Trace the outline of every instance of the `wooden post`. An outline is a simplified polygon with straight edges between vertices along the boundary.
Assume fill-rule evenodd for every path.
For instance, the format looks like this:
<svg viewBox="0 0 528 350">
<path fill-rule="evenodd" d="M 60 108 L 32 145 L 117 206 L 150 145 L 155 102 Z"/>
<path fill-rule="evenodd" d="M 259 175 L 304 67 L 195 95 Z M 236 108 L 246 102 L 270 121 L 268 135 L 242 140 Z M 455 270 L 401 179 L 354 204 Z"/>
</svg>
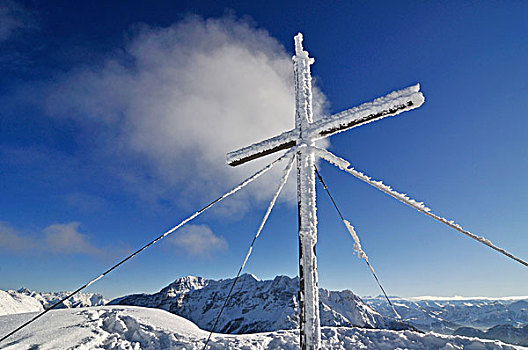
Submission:
<svg viewBox="0 0 528 350">
<path fill-rule="evenodd" d="M 300 147 L 297 153 L 297 186 L 299 230 L 299 281 L 300 285 L 299 296 L 299 307 L 300 345 L 302 350 L 320 350 L 320 335 L 319 302 L 316 253 L 317 231 L 315 176 L 314 170 L 315 160 L 313 152 L 310 147 Z M 314 142 L 311 136 L 306 132 L 313 121 L 312 110 L 312 99 L 310 66 L 314 61 L 302 47 L 302 34 L 299 33 L 295 38 L 295 46 L 296 54 L 293 58 L 294 64 L 296 108 L 295 122 L 300 134 L 299 136 L 298 145 L 312 146 Z"/>
</svg>

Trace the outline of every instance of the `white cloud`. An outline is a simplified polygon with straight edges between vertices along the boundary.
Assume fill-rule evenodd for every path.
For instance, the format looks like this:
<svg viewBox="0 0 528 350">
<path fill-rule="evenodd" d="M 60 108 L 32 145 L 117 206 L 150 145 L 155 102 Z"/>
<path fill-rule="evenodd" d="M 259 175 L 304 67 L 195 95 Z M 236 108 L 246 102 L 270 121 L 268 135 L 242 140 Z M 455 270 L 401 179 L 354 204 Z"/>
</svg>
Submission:
<svg viewBox="0 0 528 350">
<path fill-rule="evenodd" d="M 227 249 L 228 245 L 226 240 L 220 236 L 216 236 L 207 225 L 186 225 L 168 238 L 168 243 L 180 249 L 185 250 L 188 254 L 196 256 L 203 256 L 216 251 L 221 251 Z"/>
<path fill-rule="evenodd" d="M 105 164 L 131 188 L 144 198 L 167 199 L 192 207 L 202 204 L 228 189 L 264 165 L 262 161 L 231 169 L 225 162 L 225 153 L 293 128 L 294 120 L 293 78 L 291 55 L 265 31 L 256 28 L 246 22 L 229 17 L 205 20 L 195 17 L 188 18 L 167 28 L 142 27 L 130 40 L 124 50 L 110 54 L 105 62 L 89 67 L 82 67 L 68 73 L 46 89 L 51 92 L 45 97 L 45 108 L 50 115 L 74 118 L 80 122 L 96 141 L 92 146 L 104 152 Z M 230 202 L 231 210 L 246 209 L 249 201 L 268 199 L 276 186 L 279 169 L 273 175 L 263 177 L 245 194 Z M 317 92 L 315 99 L 316 106 L 324 105 L 324 96 Z M 286 190 L 292 199 L 295 188 L 293 182 Z"/>
<path fill-rule="evenodd" d="M 78 229 L 81 223 L 75 222 L 69 222 L 71 223 L 59 224 L 54 224 L 50 225 L 43 230 L 45 247 L 49 251 L 56 253 L 63 253 L 68 254 L 75 253 L 79 253 L 95 255 L 103 253 L 102 251 L 90 243 L 87 236 L 79 232 Z"/>
<path fill-rule="evenodd" d="M 27 234 L 13 227 L 9 223 L 0 221 L 0 252 L 25 253 L 82 254 L 96 256 L 113 256 L 116 252 L 124 253 L 129 250 L 122 247 L 99 247 L 93 244 L 88 235 L 80 232 L 80 222 L 55 223 L 43 228 L 39 234 Z M 193 256 L 206 256 L 213 252 L 223 251 L 228 248 L 228 242 L 221 236 L 215 235 L 207 225 L 196 225 L 188 224 L 166 238 L 168 245 L 184 251 Z"/>
<path fill-rule="evenodd" d="M 111 253 L 109 249 L 102 249 L 95 246 L 91 243 L 87 235 L 79 232 L 79 227 L 81 225 L 77 222 L 63 223 L 57 223 L 50 225 L 43 229 L 39 235 L 31 235 L 25 234 L 14 228 L 6 222 L 0 222 L 0 250 L 17 253 L 26 252 L 38 252 L 68 254 L 76 254 L 99 255 Z"/>
<path fill-rule="evenodd" d="M 11 226 L 6 222 L 0 222 L 0 249 L 7 251 L 14 252 L 18 252 L 30 250 L 36 247 L 35 241 L 29 237 L 23 235 Z"/>
</svg>

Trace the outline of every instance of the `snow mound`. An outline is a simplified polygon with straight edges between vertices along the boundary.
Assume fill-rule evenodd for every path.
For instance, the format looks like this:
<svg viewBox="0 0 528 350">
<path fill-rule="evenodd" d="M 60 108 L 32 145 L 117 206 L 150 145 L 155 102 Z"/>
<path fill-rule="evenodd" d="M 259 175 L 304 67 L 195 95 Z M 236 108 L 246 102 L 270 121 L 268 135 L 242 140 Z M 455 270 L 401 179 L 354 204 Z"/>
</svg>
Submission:
<svg viewBox="0 0 528 350">
<path fill-rule="evenodd" d="M 208 334 L 189 321 L 164 310 L 122 306 L 106 306 L 78 309 L 53 310 L 29 326 L 5 341 L 0 346 L 4 350 L 25 349 L 37 349 L 41 350 L 56 349 L 144 349 L 148 350 L 169 349 L 201 349 Z M 361 349 L 478 349 L 494 350 L 528 349 L 524 347 L 507 345 L 502 342 L 457 336 L 440 335 L 433 333 L 422 334 L 410 331 L 398 331 L 337 327 L 322 327 L 322 348 L 335 350 L 356 348 Z M 238 335 L 213 334 L 208 349 L 297 349 L 299 334 L 295 329 L 265 333 Z M 17 314 L 13 315 L 0 316 L 0 334 L 5 334 L 35 314 Z"/>
</svg>

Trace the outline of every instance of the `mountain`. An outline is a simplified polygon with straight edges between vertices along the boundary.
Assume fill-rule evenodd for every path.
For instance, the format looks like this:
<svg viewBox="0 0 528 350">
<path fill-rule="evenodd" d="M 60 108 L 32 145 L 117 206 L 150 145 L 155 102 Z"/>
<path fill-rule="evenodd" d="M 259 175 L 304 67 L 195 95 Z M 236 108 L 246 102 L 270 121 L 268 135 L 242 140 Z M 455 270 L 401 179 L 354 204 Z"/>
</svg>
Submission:
<svg viewBox="0 0 528 350">
<path fill-rule="evenodd" d="M 487 331 L 484 331 L 470 327 L 462 327 L 455 330 L 454 335 L 459 335 L 473 337 L 477 337 L 483 339 L 497 339 L 508 343 L 526 346 L 528 346 L 528 325 L 521 327 L 517 327 L 507 324 L 503 325 L 498 325 L 488 329 Z"/>
<path fill-rule="evenodd" d="M 500 325 L 509 325 L 513 327 L 522 327 L 528 325 L 528 297 L 496 298 L 465 298 L 459 297 L 449 298 L 429 297 L 405 298 L 392 297 L 391 299 L 397 311 L 405 321 L 410 323 L 422 331 L 432 331 L 449 334 L 462 327 L 470 327 L 478 329 L 484 329 Z M 384 315 L 389 315 L 392 311 L 384 298 L 380 297 L 364 297 L 363 300 L 369 305 Z"/>
<path fill-rule="evenodd" d="M 278 276 L 272 280 L 260 280 L 249 274 L 245 274 L 240 277 L 228 303 L 215 329 L 217 332 L 237 334 L 273 331 L 281 329 L 298 329 L 298 279 L 285 276 Z M 234 279 L 214 280 L 191 276 L 187 276 L 176 280 L 156 294 L 135 294 L 112 300 L 109 305 L 131 305 L 163 309 L 192 321 L 202 329 L 211 330 Z M 320 289 L 320 308 L 321 326 L 354 326 L 367 328 L 402 329 L 413 329 L 413 327 L 381 315 L 348 290 L 339 292 Z"/>
<path fill-rule="evenodd" d="M 124 306 L 105 306 L 82 309 L 52 310 L 44 317 L 0 344 L 0 348 L 5 350 L 26 349 L 52 350 L 59 349 L 128 349 L 161 350 L 175 349 L 202 350 L 209 332 L 200 329 L 192 322 L 163 310 Z M 419 350 L 444 349 L 528 350 L 524 347 L 508 345 L 498 341 L 486 340 L 456 336 L 439 335 L 434 333 L 421 333 L 410 331 L 398 331 L 358 328 L 336 327 L 323 327 L 321 331 L 322 349 L 338 350 L 353 349 L 366 349 L 377 350 L 398 349 Z M 235 335 L 213 334 L 207 350 L 253 350 L 269 349 L 274 350 L 295 350 L 299 348 L 299 335 L 297 330 L 282 330 L 278 331 L 254 334 Z M 0 316 L 0 335 L 5 334 L 36 314 L 31 313 Z"/>
<path fill-rule="evenodd" d="M 10 290 L 6 291 L 0 290 L 0 315 L 12 314 L 30 312 L 41 311 L 59 301 L 71 292 L 36 292 L 23 288 L 16 291 Z M 78 293 L 61 304 L 56 308 L 74 308 L 105 305 L 108 301 L 100 294 L 88 293 Z"/>
</svg>

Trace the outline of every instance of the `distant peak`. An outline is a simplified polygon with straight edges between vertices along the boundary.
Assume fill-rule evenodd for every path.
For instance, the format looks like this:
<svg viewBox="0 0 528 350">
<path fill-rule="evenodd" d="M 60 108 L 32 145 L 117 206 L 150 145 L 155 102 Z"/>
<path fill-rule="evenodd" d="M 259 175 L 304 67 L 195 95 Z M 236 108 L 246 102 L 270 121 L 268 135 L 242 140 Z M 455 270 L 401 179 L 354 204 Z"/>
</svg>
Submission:
<svg viewBox="0 0 528 350">
<path fill-rule="evenodd" d="M 182 277 L 177 279 L 172 283 L 168 286 L 172 288 L 172 289 L 180 291 L 184 290 L 201 289 L 206 284 L 206 280 L 202 277 L 199 277 L 190 275 L 188 276 Z"/>
<path fill-rule="evenodd" d="M 260 279 L 253 274 L 251 273 L 244 273 L 238 278 L 240 279 L 249 280 L 260 281 Z"/>
<path fill-rule="evenodd" d="M 183 277 L 182 277 L 175 280 L 176 281 L 196 281 L 200 279 L 204 279 L 202 277 L 190 275 L 188 275 Z"/>
<path fill-rule="evenodd" d="M 294 281 L 298 280 L 298 276 L 292 277 L 290 277 L 286 275 L 278 275 L 273 279 L 276 280 L 287 280 Z"/>
</svg>

